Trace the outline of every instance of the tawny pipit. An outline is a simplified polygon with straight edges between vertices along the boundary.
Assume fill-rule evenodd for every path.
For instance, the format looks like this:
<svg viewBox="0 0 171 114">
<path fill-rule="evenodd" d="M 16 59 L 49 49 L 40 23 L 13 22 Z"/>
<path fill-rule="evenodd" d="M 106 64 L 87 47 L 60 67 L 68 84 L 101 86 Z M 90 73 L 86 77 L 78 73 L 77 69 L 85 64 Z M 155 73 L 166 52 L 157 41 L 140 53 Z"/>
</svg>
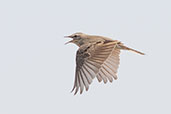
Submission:
<svg viewBox="0 0 171 114">
<path fill-rule="evenodd" d="M 117 77 L 117 71 L 119 64 L 119 58 L 120 50 L 128 50 L 133 51 L 142 55 L 144 55 L 144 53 L 138 51 L 127 47 L 123 45 L 124 44 L 116 40 L 112 40 L 112 39 L 101 36 L 89 35 L 81 33 L 76 33 L 69 36 L 65 36 L 73 39 L 65 44 L 72 43 L 73 43 L 80 47 L 79 48 L 76 55 L 76 66 L 75 79 L 74 86 L 72 90 L 72 91 L 75 90 L 75 95 L 78 91 L 80 87 L 80 95 L 85 87 L 86 91 L 89 89 L 89 85 L 91 84 L 93 79 L 96 77 L 100 83 L 103 80 L 104 83 L 107 83 L 108 79 L 111 83 L 112 82 L 114 78 L 116 81 Z"/>
</svg>

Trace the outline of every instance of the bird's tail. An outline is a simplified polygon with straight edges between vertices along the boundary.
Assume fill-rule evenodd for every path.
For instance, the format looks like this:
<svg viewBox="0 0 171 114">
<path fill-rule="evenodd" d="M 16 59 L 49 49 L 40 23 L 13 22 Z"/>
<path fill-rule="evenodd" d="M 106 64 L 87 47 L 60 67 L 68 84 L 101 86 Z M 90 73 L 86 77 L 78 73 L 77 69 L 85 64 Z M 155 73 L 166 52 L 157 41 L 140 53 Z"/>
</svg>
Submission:
<svg viewBox="0 0 171 114">
<path fill-rule="evenodd" d="M 125 50 L 129 50 L 137 53 L 142 55 L 146 55 L 145 54 L 141 52 L 131 48 L 127 47 L 123 45 L 119 45 L 120 48 Z"/>
</svg>

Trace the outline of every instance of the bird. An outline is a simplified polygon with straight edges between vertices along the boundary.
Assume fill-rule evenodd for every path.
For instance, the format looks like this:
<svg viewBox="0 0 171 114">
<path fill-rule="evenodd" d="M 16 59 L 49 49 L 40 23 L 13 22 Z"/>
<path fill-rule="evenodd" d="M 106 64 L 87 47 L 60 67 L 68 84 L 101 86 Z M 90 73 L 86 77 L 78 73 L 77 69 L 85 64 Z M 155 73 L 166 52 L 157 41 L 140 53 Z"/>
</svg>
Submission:
<svg viewBox="0 0 171 114">
<path fill-rule="evenodd" d="M 106 84 L 109 80 L 109 82 L 113 82 L 113 80 L 117 80 L 117 71 L 120 63 L 120 59 L 119 54 L 120 56 L 120 50 L 127 50 L 135 52 L 142 55 L 146 55 L 145 54 L 141 52 L 126 46 L 121 42 L 117 40 L 114 40 L 110 38 L 102 36 L 85 34 L 81 32 L 78 32 L 68 36 L 63 36 L 67 38 L 71 38 L 72 40 L 64 44 L 72 43 L 76 44 L 79 48 L 76 53 L 76 61 L 75 78 L 74 85 L 71 91 L 71 92 L 75 91 L 74 94 L 75 96 L 79 90 L 81 95 L 82 94 L 84 90 L 88 91 L 90 85 L 95 77 L 97 78 L 98 82 L 102 82 L 102 81 Z"/>
</svg>

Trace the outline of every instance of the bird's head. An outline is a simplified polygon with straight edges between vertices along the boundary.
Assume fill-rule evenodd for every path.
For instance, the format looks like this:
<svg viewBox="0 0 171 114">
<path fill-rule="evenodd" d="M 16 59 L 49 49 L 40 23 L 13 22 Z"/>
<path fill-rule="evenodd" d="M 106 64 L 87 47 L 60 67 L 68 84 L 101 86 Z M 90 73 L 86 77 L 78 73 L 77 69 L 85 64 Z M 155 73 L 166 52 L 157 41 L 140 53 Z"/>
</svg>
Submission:
<svg viewBox="0 0 171 114">
<path fill-rule="evenodd" d="M 86 42 L 84 42 L 87 37 L 87 35 L 83 33 L 79 32 L 77 33 L 75 33 L 71 35 L 67 36 L 64 37 L 68 38 L 72 38 L 72 40 L 64 44 L 73 43 L 80 47 L 80 46 L 84 44 Z"/>
</svg>

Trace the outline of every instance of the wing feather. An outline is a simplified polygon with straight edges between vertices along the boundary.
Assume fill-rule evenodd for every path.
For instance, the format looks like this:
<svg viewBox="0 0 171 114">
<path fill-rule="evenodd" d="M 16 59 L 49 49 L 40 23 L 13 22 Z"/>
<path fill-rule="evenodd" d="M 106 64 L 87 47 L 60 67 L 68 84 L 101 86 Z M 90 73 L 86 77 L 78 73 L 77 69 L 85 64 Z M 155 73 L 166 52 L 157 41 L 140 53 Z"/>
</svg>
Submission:
<svg viewBox="0 0 171 114">
<path fill-rule="evenodd" d="M 104 77 L 105 75 L 111 83 L 113 81 L 113 79 L 111 75 L 107 69 L 103 66 L 102 65 L 102 70 L 101 70 L 104 75 L 105 73 Z"/>
<path fill-rule="evenodd" d="M 88 84 L 88 85 L 91 84 L 92 80 L 91 82 L 91 78 L 90 75 L 85 73 L 84 69 L 80 69 L 82 74 L 84 78 Z"/>
<path fill-rule="evenodd" d="M 84 74 L 82 70 L 81 69 L 80 74 L 82 79 L 85 87 L 86 88 L 86 92 L 89 88 L 89 83 L 87 78 Z"/>
<path fill-rule="evenodd" d="M 106 76 L 103 75 L 101 71 L 101 68 L 99 72 L 97 75 L 98 75 L 102 78 L 104 83 L 106 84 L 107 83 L 107 79 Z"/>
<path fill-rule="evenodd" d="M 84 89 L 84 86 L 83 81 L 81 77 L 80 70 L 78 74 L 80 74 L 78 76 L 80 88 L 80 93 L 81 95 Z"/>
<path fill-rule="evenodd" d="M 76 61 L 77 64 L 76 69 L 77 69 L 76 72 L 74 86 L 72 90 L 72 91 L 76 90 L 74 94 L 76 94 L 80 88 L 80 94 L 82 94 L 85 86 L 86 92 L 89 88 L 90 83 L 91 85 L 93 78 L 94 80 L 95 76 L 100 83 L 103 79 L 104 84 L 105 83 L 107 83 L 109 79 L 110 82 L 114 81 L 112 80 L 114 79 L 112 78 L 117 79 L 117 75 L 116 75 L 119 64 L 119 57 L 120 51 L 117 47 L 116 44 L 117 46 L 116 42 L 112 41 L 114 42 L 100 43 L 102 44 L 92 45 L 89 44 L 81 46 L 77 52 Z"/>
</svg>

